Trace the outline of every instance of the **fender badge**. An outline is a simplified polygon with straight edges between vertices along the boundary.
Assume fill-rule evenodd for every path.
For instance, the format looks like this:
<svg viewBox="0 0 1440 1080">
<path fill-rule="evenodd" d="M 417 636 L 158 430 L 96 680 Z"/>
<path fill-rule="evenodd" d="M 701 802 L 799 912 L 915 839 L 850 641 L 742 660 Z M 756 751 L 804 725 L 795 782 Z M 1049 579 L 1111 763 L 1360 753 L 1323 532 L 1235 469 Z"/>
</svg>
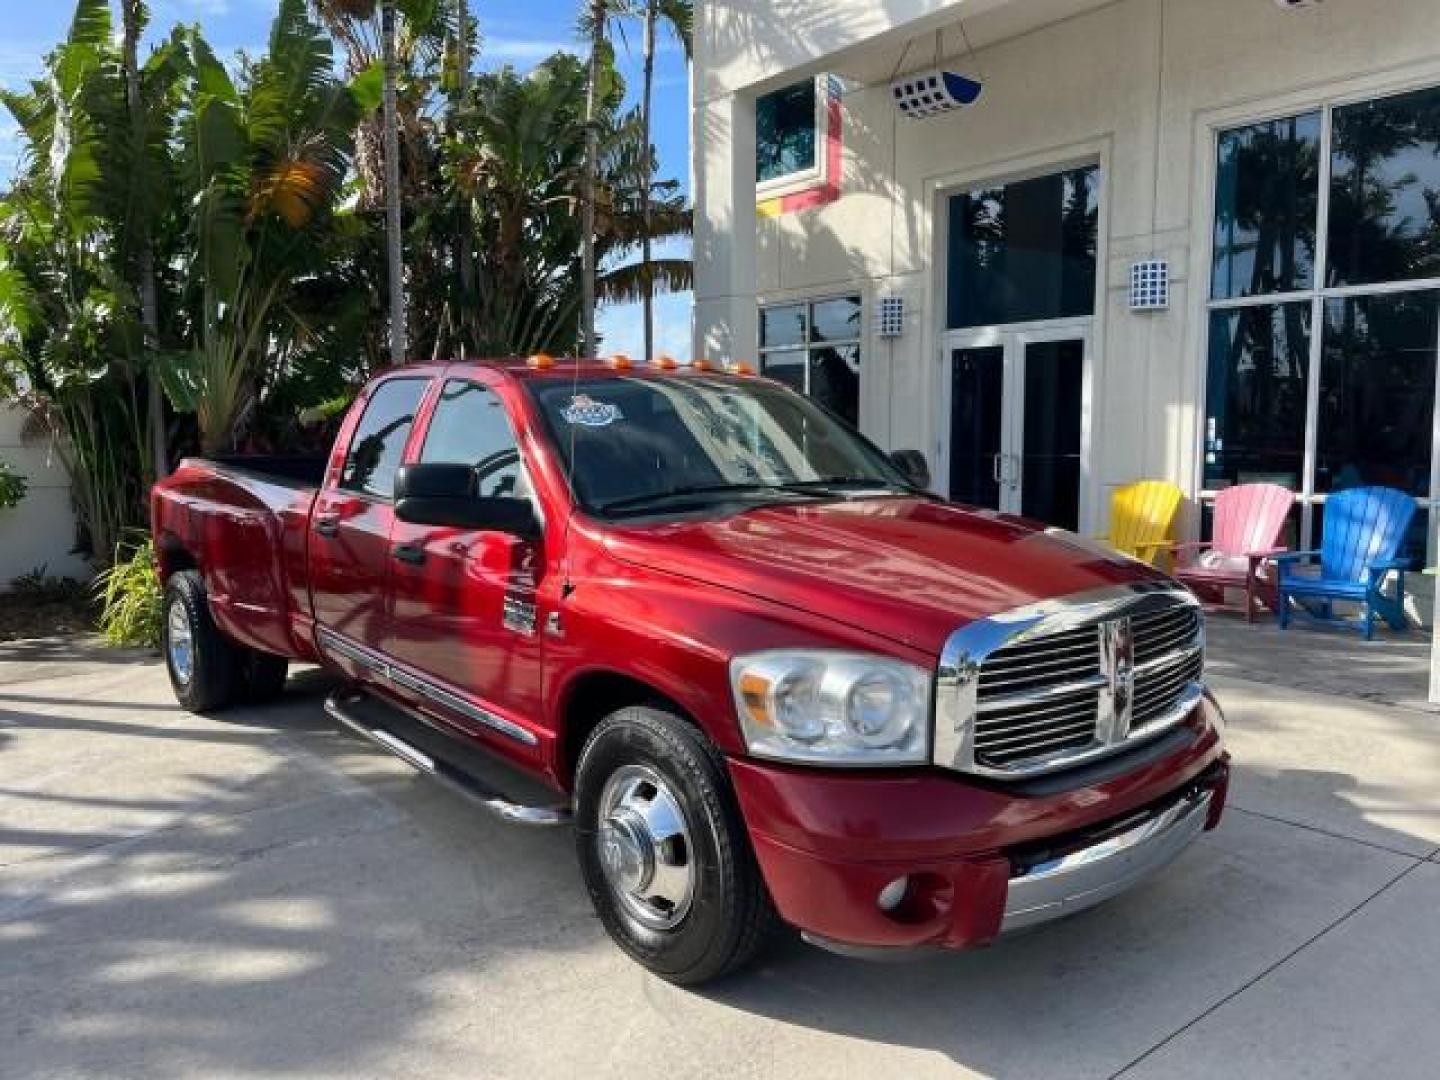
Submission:
<svg viewBox="0 0 1440 1080">
<path fill-rule="evenodd" d="M 607 426 L 623 418 L 620 408 L 613 403 L 597 401 L 587 395 L 581 394 L 572 398 L 570 403 L 562 410 L 562 416 L 570 424 L 597 428 Z"/>
</svg>

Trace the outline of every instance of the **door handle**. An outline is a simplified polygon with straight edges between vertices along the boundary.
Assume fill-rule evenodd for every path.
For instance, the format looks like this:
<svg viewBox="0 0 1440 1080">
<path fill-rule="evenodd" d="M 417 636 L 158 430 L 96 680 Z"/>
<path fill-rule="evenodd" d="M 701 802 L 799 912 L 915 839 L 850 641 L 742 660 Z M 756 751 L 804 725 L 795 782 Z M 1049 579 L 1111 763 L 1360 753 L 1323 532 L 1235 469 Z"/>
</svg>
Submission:
<svg viewBox="0 0 1440 1080">
<path fill-rule="evenodd" d="M 992 459 L 992 479 L 997 485 L 1004 483 L 1004 472 L 1003 465 L 1006 455 L 999 453 L 995 453 Z"/>
<path fill-rule="evenodd" d="M 317 517 L 314 522 L 314 531 L 322 537 L 333 538 L 339 535 L 339 520 L 337 516 L 326 515 Z"/>
<path fill-rule="evenodd" d="M 1022 461 L 1019 453 L 1007 455 L 1006 481 L 1011 490 L 1018 490 L 1020 485 Z"/>
<path fill-rule="evenodd" d="M 396 545 L 392 553 L 397 560 L 414 565 L 422 565 L 425 561 L 425 551 L 420 545 L 409 543 Z"/>
</svg>

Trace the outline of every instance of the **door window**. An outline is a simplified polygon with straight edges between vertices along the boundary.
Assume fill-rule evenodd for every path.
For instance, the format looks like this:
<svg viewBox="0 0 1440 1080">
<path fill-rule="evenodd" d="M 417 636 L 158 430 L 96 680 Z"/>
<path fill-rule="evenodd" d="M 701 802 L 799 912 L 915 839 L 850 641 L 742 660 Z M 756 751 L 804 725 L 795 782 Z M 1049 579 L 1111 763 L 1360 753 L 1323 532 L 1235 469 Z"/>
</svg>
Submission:
<svg viewBox="0 0 1440 1080">
<path fill-rule="evenodd" d="M 1082 447 L 1082 414 L 1085 342 L 1069 339 L 1030 343 L 1025 346 L 1023 432 L 1020 511 L 1024 516 L 1070 530 L 1078 530 Z"/>
<path fill-rule="evenodd" d="M 383 382 L 374 390 L 356 427 L 343 467 L 339 488 L 384 499 L 393 499 L 394 482 L 427 380 L 418 378 L 400 378 Z"/>
<path fill-rule="evenodd" d="M 1100 171 L 1096 165 L 967 192 L 950 198 L 948 277 L 948 327 L 956 329 L 1092 315 L 1094 311 Z"/>
<path fill-rule="evenodd" d="M 518 447 L 503 403 L 493 391 L 479 384 L 463 380 L 450 380 L 445 384 L 431 420 L 420 457 L 422 463 L 470 464 L 476 471 L 478 496 L 486 497 L 515 497 L 521 495 L 523 478 Z"/>
</svg>

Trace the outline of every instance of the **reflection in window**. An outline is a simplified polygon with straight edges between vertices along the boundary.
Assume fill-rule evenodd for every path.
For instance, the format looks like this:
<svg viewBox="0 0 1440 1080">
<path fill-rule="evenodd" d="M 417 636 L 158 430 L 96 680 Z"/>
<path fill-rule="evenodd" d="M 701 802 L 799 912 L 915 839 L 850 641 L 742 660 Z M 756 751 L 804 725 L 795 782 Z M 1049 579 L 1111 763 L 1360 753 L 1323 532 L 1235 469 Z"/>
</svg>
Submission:
<svg viewBox="0 0 1440 1080">
<path fill-rule="evenodd" d="M 806 345 L 809 304 L 794 304 L 763 308 L 760 313 L 761 347 L 765 349 L 787 346 Z"/>
<path fill-rule="evenodd" d="M 885 456 L 811 402 L 762 381 L 711 377 L 696 374 L 682 377 L 633 375 L 620 379 L 584 380 L 579 382 L 538 380 L 528 386 L 554 438 L 554 445 L 586 506 L 602 509 L 642 497 L 689 488 L 755 483 L 773 486 L 830 477 L 863 477 L 891 483 L 898 479 Z M 577 395 L 615 406 L 616 419 L 599 427 L 568 423 L 564 413 Z"/>
<path fill-rule="evenodd" d="M 948 282 L 948 327 L 962 328 L 1093 314 L 1094 305 L 1100 172 L 1097 165 L 1005 185 L 967 192 L 950 198 Z"/>
<path fill-rule="evenodd" d="M 1307 302 L 1212 311 L 1210 324 L 1205 459 L 1206 486 L 1211 489 L 1238 483 L 1269 481 L 1297 490 L 1301 484 L 1304 453 L 1311 309 Z"/>
<path fill-rule="evenodd" d="M 373 392 L 355 429 L 343 468 L 339 485 L 342 489 L 360 492 L 386 499 L 394 498 L 394 481 L 426 382 L 422 379 L 407 378 L 384 381 Z"/>
<path fill-rule="evenodd" d="M 816 83 L 813 78 L 759 97 L 756 103 L 756 160 L 757 182 L 761 183 L 817 168 Z"/>
<path fill-rule="evenodd" d="M 503 404 L 495 393 L 486 387 L 465 380 L 451 380 L 446 383 L 431 419 L 420 458 L 421 462 L 471 465 L 476 471 L 476 493 L 484 497 L 517 496 L 521 478 L 519 452 Z"/>
<path fill-rule="evenodd" d="M 853 425 L 858 427 L 860 388 L 861 300 L 857 295 L 826 300 L 762 308 L 760 315 L 761 333 L 760 361 L 762 373 L 814 399 Z"/>
<path fill-rule="evenodd" d="M 1438 305 L 1440 293 L 1425 292 L 1329 300 L 1327 304 L 1321 379 L 1315 490 L 1325 492 L 1366 485 L 1385 485 L 1428 498 L 1434 411 Z"/>
<path fill-rule="evenodd" d="M 1440 275 L 1440 88 L 1435 88 L 1334 109 L 1328 274 L 1331 286 L 1404 280 Z"/>
<path fill-rule="evenodd" d="M 1313 283 L 1318 204 L 1321 113 L 1315 112 L 1221 132 L 1218 142 L 1213 261 L 1211 295 L 1218 299 L 1306 289 Z"/>
</svg>

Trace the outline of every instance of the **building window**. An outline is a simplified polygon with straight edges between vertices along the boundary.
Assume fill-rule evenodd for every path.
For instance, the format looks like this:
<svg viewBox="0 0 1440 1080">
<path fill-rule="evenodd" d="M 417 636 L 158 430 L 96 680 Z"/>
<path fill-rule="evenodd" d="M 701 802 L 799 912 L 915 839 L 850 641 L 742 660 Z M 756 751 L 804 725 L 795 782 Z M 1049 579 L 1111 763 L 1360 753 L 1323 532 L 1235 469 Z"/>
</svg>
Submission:
<svg viewBox="0 0 1440 1080">
<path fill-rule="evenodd" d="M 819 130 L 816 80 L 809 79 L 759 97 L 756 103 L 756 167 L 757 183 L 762 185 L 801 174 L 817 173 L 819 169 Z"/>
<path fill-rule="evenodd" d="M 951 196 L 947 288 L 947 326 L 956 329 L 1092 315 L 1095 301 L 1100 167 L 1089 166 L 1017 182 L 974 190 Z"/>
<path fill-rule="evenodd" d="M 1218 133 L 1203 475 L 1207 491 L 1256 480 L 1275 480 L 1297 490 L 1301 504 L 1301 543 L 1308 547 L 1319 541 L 1319 509 L 1327 493 L 1375 483 L 1405 490 L 1433 509 L 1440 501 L 1431 464 L 1437 451 L 1436 376 L 1440 347 L 1440 99 L 1439 88 L 1352 104 L 1336 105 Z M 1425 558 L 1427 526 L 1421 514 L 1407 548 L 1412 559 Z"/>
<path fill-rule="evenodd" d="M 859 423 L 862 301 L 858 295 L 792 304 L 763 307 L 760 313 L 760 361 L 763 374 L 809 396 L 857 428 Z"/>
</svg>

